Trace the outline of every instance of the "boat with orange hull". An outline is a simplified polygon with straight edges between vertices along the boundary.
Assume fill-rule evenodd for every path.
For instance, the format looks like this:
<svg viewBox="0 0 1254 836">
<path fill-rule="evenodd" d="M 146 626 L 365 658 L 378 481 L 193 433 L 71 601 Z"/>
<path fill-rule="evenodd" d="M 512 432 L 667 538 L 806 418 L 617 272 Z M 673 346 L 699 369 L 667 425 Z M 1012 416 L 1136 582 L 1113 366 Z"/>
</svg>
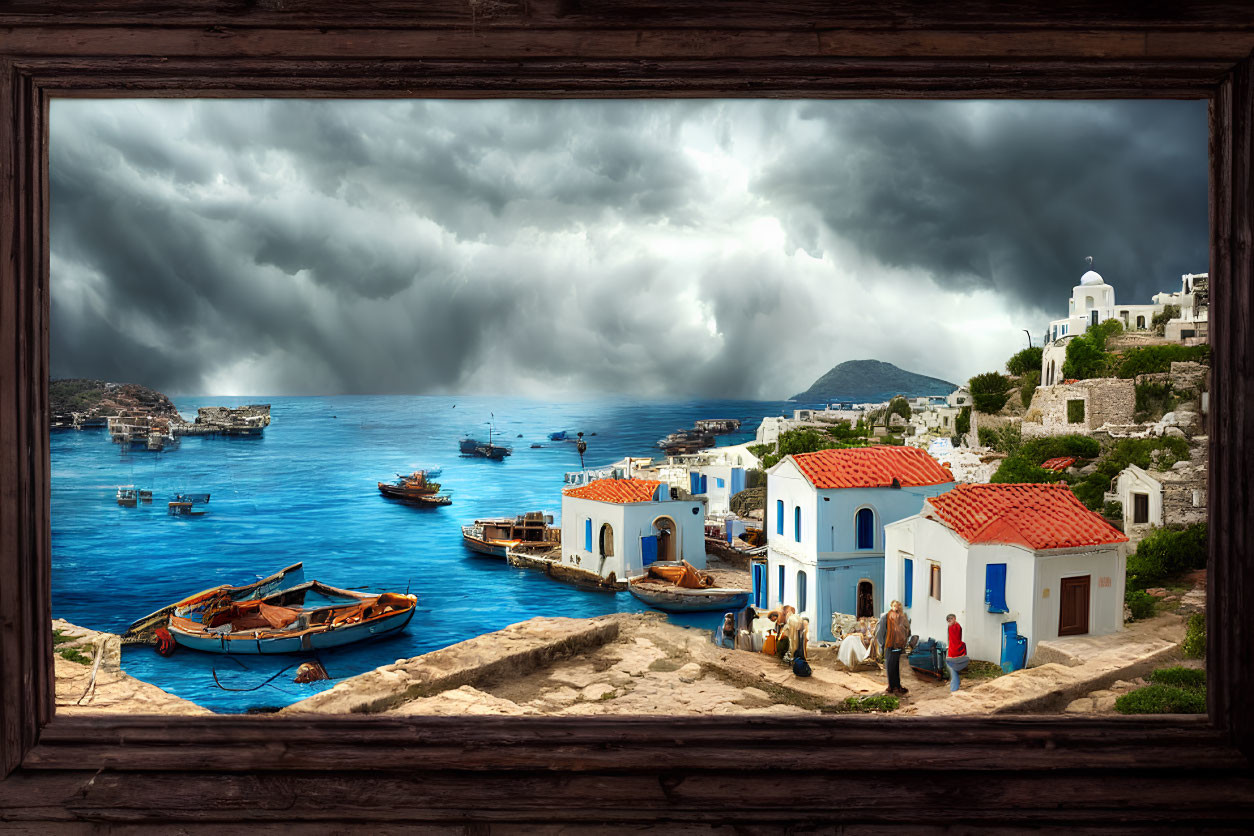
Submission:
<svg viewBox="0 0 1254 836">
<path fill-rule="evenodd" d="M 378 489 L 385 497 L 414 505 L 429 507 L 451 504 L 451 497 L 446 494 L 440 495 L 441 483 L 430 481 L 428 472 L 420 470 L 407 475 L 398 474 L 398 479 L 390 483 L 378 482 Z"/>
</svg>

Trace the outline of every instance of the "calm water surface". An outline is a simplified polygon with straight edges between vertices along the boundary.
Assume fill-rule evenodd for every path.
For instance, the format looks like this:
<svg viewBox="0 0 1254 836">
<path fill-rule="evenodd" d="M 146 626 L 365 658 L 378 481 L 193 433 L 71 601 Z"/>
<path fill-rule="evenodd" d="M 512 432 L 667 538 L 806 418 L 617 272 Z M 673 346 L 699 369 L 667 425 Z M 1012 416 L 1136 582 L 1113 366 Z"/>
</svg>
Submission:
<svg viewBox="0 0 1254 836">
<path fill-rule="evenodd" d="M 252 398 L 272 405 L 272 423 L 261 439 L 187 437 L 178 448 L 159 453 L 131 452 L 110 443 L 106 431 L 52 432 L 52 607 L 54 616 L 94 629 L 121 632 L 135 619 L 188 594 L 220 583 L 243 584 L 303 560 L 306 577 L 342 587 L 417 593 L 419 609 L 403 635 L 319 654 L 335 680 L 455 643 L 536 616 L 582 617 L 648 609 L 629 594 L 582 590 L 491 558 L 475 557 L 462 546 L 460 526 L 480 517 L 544 510 L 559 518 L 563 473 L 580 468 L 574 443 L 548 442 L 547 434 L 562 429 L 588 433 L 587 466 L 602 467 L 627 455 L 657 455 L 656 440 L 703 417 L 741 418 L 742 434 L 720 437 L 720 445 L 749 440 L 763 415 L 790 414 L 797 404 L 778 402 L 709 401 L 650 403 L 605 400 L 564 403 L 461 397 L 346 397 Z M 220 713 L 287 705 L 335 683 L 294 684 L 294 669 L 262 683 L 303 656 L 229 657 L 182 650 L 165 659 L 148 647 L 126 647 L 122 667 L 134 676 Z M 440 483 L 453 494 L 453 505 L 435 509 L 416 509 L 384 499 L 375 486 L 401 472 L 442 465 Z M 457 442 L 466 433 L 485 439 L 494 412 L 497 440 L 513 446 L 514 454 L 502 462 L 458 457 Z M 212 494 L 203 518 L 174 518 L 165 512 L 171 494 L 186 491 Z M 117 506 L 114 494 L 119 483 L 154 489 L 154 503 L 131 509 Z M 201 406 L 244 404 L 239 398 L 189 397 L 173 399 L 185 417 Z M 681 623 L 713 627 L 720 613 L 671 616 Z"/>
</svg>

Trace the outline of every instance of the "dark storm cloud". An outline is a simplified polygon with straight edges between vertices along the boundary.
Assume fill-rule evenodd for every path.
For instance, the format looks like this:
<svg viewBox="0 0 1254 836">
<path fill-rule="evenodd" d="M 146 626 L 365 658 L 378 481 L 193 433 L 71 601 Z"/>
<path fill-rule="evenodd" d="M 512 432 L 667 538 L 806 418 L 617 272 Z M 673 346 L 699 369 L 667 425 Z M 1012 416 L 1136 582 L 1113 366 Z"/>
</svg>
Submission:
<svg viewBox="0 0 1254 836">
<path fill-rule="evenodd" d="M 798 120 L 820 126 L 810 143 L 779 155 L 754 183 L 754 189 L 786 215 L 794 242 L 812 252 L 822 249 L 820 227 L 848 241 L 885 264 L 922 269 L 943 286 L 961 290 L 990 287 L 1027 306 L 1062 313 L 1060 302 L 1085 269 L 1083 257 L 1093 255 L 1095 268 L 1117 287 L 1118 299 L 1146 304 L 1154 293 L 1174 287 L 1173 276 L 1207 270 L 1207 123 L 1205 102 L 858 102 L 836 107 L 814 102 L 799 109 Z"/>
<path fill-rule="evenodd" d="M 493 392 L 503 386 L 535 392 L 786 397 L 839 361 L 872 356 L 954 381 L 1001 362 L 1022 334 L 1058 314 L 1087 254 L 1127 301 L 1146 301 L 1181 272 L 1205 269 L 1205 117 L 1192 103 L 1080 103 L 528 102 L 56 101 L 51 109 L 53 375 L 132 380 L 177 393 Z M 902 333 L 903 310 L 916 324 Z"/>
</svg>

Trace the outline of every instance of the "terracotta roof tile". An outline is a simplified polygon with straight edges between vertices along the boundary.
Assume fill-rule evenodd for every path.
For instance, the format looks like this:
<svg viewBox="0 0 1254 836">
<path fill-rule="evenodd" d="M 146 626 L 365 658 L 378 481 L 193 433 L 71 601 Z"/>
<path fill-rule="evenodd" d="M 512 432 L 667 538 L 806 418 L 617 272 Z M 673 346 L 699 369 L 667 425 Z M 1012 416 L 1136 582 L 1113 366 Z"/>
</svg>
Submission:
<svg viewBox="0 0 1254 836">
<path fill-rule="evenodd" d="M 600 479 L 583 486 L 564 491 L 564 495 L 569 497 L 624 504 L 629 503 L 648 502 L 653 500 L 657 487 L 663 483 L 659 481 L 631 479 Z"/>
<path fill-rule="evenodd" d="M 1099 515 L 1086 508 L 1065 484 L 960 484 L 947 493 L 927 500 L 923 514 L 948 526 L 969 543 L 1014 543 L 1038 550 L 1079 547 L 1124 542 L 1129 539 Z"/>
<path fill-rule="evenodd" d="M 837 449 L 792 455 L 792 458 L 805 477 L 819 489 L 867 487 L 890 487 L 895 478 L 901 486 L 921 486 L 942 484 L 954 481 L 953 473 L 944 467 L 926 452 L 917 448 L 901 446 L 874 446 L 870 447 Z"/>
<path fill-rule="evenodd" d="M 1047 460 L 1042 463 L 1041 467 L 1049 471 L 1060 472 L 1065 470 L 1077 461 L 1077 457 L 1058 457 Z"/>
</svg>

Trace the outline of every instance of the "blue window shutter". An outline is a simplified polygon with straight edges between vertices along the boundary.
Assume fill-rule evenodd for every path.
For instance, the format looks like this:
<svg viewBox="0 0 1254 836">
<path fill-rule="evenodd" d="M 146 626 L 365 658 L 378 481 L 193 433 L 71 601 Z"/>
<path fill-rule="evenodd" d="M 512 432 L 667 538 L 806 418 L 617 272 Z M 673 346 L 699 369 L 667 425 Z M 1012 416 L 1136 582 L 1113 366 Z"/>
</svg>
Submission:
<svg viewBox="0 0 1254 836">
<path fill-rule="evenodd" d="M 781 564 L 778 568 L 778 586 L 777 593 L 779 602 L 782 604 L 784 600 L 785 586 L 785 567 Z"/>
<path fill-rule="evenodd" d="M 745 489 L 745 468 L 733 468 L 731 472 L 731 492 L 735 494 Z"/>
<path fill-rule="evenodd" d="M 695 471 L 690 471 L 690 493 L 694 495 L 698 495 L 701 493 L 700 486 L 700 474 Z"/>
<path fill-rule="evenodd" d="M 585 550 L 591 552 L 592 550 L 592 522 L 590 518 L 585 520 Z"/>
<path fill-rule="evenodd" d="M 806 609 L 807 586 L 807 577 L 805 571 L 798 571 L 797 576 L 797 590 L 798 602 L 797 609 L 800 611 Z"/>
<path fill-rule="evenodd" d="M 907 557 L 904 561 L 904 578 L 905 582 L 904 589 L 904 606 L 908 608 L 912 606 L 913 574 L 913 560 Z"/>
<path fill-rule="evenodd" d="M 715 481 L 717 487 L 721 488 L 725 487 L 725 480 L 721 477 L 716 477 Z"/>
<path fill-rule="evenodd" d="M 794 538 L 796 542 L 801 542 L 801 510 L 800 506 L 795 506 L 794 517 Z"/>
<path fill-rule="evenodd" d="M 987 564 L 986 573 L 985 604 L 989 613 L 1005 613 L 1009 611 L 1006 602 L 1005 590 L 1007 574 L 1007 564 Z"/>
<path fill-rule="evenodd" d="M 707 476 L 703 474 L 700 477 L 699 483 L 700 493 L 704 494 L 708 493 L 708 483 Z"/>
<path fill-rule="evenodd" d="M 777 500 L 776 507 L 776 522 L 777 534 L 783 535 L 784 531 L 784 519 L 783 515 L 784 511 L 784 504 L 782 500 Z"/>
<path fill-rule="evenodd" d="M 761 563 L 754 563 L 752 566 L 752 572 L 754 596 L 754 606 L 760 608 L 767 607 L 767 598 L 765 589 L 766 583 L 766 566 Z"/>
</svg>

